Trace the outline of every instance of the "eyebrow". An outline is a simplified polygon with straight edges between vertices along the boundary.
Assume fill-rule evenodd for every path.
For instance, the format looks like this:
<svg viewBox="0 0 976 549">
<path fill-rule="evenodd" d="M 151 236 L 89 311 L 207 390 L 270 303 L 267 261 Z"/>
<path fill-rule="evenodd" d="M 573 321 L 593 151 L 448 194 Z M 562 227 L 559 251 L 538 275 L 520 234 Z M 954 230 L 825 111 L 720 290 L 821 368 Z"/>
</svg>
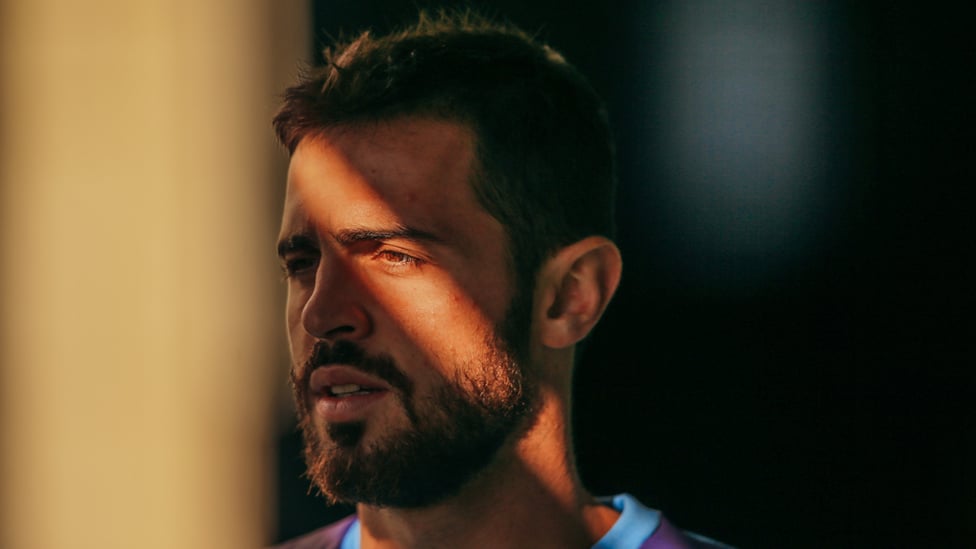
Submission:
<svg viewBox="0 0 976 549">
<path fill-rule="evenodd" d="M 443 239 L 429 232 L 414 228 L 402 226 L 398 226 L 388 229 L 371 229 L 363 228 L 342 230 L 333 237 L 340 245 L 349 246 L 361 242 L 380 241 L 396 239 L 402 239 L 419 242 L 442 243 Z M 280 241 L 277 246 L 278 256 L 283 258 L 287 255 L 302 252 L 313 251 L 317 249 L 317 245 L 311 236 L 303 234 L 294 234 Z"/>
<path fill-rule="evenodd" d="M 420 242 L 441 243 L 442 239 L 429 232 L 414 228 L 399 225 L 388 229 L 371 229 L 365 228 L 349 229 L 338 232 L 335 236 L 335 240 L 340 244 L 347 246 L 366 241 L 380 241 L 396 239 L 402 239 Z"/>
</svg>

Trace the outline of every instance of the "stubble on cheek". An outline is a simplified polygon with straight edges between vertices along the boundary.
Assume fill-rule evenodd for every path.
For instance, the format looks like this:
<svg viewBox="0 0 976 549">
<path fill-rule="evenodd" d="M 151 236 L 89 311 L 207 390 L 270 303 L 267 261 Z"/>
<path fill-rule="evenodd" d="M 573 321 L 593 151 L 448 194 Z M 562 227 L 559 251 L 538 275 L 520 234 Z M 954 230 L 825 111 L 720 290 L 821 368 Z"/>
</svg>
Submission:
<svg viewBox="0 0 976 549">
<path fill-rule="evenodd" d="M 480 470 L 487 466 L 507 439 L 516 435 L 532 421 L 534 393 L 532 380 L 525 378 L 518 362 L 496 338 L 486 342 L 484 355 L 457 366 L 448 378 L 427 388 L 423 395 L 415 395 L 417 401 L 408 400 L 414 419 L 406 426 L 394 418 L 373 416 L 368 422 L 325 425 L 306 415 L 302 423 L 305 438 L 308 475 L 330 502 L 357 503 L 410 508 L 430 505 L 455 493 Z"/>
</svg>

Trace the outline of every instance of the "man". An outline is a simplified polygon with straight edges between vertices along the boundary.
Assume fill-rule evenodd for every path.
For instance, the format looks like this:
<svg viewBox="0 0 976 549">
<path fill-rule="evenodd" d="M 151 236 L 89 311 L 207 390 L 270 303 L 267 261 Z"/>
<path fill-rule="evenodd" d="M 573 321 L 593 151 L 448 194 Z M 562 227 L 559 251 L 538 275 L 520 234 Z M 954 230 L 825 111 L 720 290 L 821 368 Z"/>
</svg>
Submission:
<svg viewBox="0 0 976 549">
<path fill-rule="evenodd" d="M 273 125 L 291 157 L 278 251 L 288 281 L 287 322 L 293 364 L 292 381 L 305 443 L 309 476 L 331 502 L 355 503 L 357 515 L 281 546 L 289 548 L 614 548 L 713 547 L 714 543 L 680 531 L 628 495 L 599 500 L 586 492 L 575 469 L 570 428 L 570 393 L 575 347 L 595 326 L 617 287 L 622 263 L 613 238 L 613 149 L 602 103 L 582 77 L 556 53 L 514 28 L 495 25 L 467 14 L 426 17 L 400 33 L 378 38 L 366 33 L 327 52 L 325 67 L 308 73 L 289 91 Z"/>
</svg>

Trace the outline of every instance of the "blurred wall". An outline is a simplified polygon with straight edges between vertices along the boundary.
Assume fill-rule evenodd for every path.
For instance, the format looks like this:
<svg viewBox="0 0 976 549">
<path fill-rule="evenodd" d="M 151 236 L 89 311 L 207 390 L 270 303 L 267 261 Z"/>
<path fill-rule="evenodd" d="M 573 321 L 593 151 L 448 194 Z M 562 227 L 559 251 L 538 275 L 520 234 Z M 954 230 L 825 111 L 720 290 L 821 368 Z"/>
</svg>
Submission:
<svg viewBox="0 0 976 549">
<path fill-rule="evenodd" d="M 0 328 L 0 546 L 20 549 L 108 547 L 182 548 L 259 547 L 268 540 L 271 492 L 269 437 L 277 392 L 268 388 L 283 385 L 273 247 L 277 223 L 277 190 L 284 159 L 275 146 L 269 124 L 281 88 L 306 50 L 305 5 L 270 1 L 106 0 L 83 2 L 0 2 Z"/>
</svg>

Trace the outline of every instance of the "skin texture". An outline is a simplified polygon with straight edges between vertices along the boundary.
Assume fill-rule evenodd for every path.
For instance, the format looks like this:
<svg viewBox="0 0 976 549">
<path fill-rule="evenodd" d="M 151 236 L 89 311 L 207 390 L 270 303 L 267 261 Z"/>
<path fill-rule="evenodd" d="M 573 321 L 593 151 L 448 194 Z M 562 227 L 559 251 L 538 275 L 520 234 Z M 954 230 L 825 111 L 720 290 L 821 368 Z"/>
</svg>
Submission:
<svg viewBox="0 0 976 549">
<path fill-rule="evenodd" d="M 500 334 L 517 293 L 504 228 L 479 205 L 470 186 L 476 140 L 466 126 L 443 120 L 405 117 L 388 121 L 333 129 L 300 142 L 291 159 L 279 247 L 288 277 L 287 322 L 298 400 L 309 408 L 307 434 L 336 447 L 336 422 L 357 424 L 356 438 L 344 441 L 345 447 L 368 452 L 427 422 L 438 420 L 438 402 L 447 391 L 480 398 L 489 413 L 512 395 L 499 365 L 514 358 Z M 597 322 L 618 283 L 621 267 L 618 249 L 604 237 L 589 237 L 559 250 L 542 266 L 525 310 L 527 343 L 517 354 L 524 379 L 517 384 L 531 404 L 476 473 L 447 496 L 417 507 L 358 504 L 364 549 L 383 547 L 589 547 L 607 531 L 617 516 L 613 510 L 596 504 L 580 483 L 570 451 L 569 400 L 574 346 Z M 341 365 L 337 369 L 386 390 L 379 397 L 339 414 L 322 413 L 307 385 L 309 361 L 318 344 L 355 343 L 368 355 L 387 357 L 411 388 L 403 392 L 380 375 Z"/>
</svg>

